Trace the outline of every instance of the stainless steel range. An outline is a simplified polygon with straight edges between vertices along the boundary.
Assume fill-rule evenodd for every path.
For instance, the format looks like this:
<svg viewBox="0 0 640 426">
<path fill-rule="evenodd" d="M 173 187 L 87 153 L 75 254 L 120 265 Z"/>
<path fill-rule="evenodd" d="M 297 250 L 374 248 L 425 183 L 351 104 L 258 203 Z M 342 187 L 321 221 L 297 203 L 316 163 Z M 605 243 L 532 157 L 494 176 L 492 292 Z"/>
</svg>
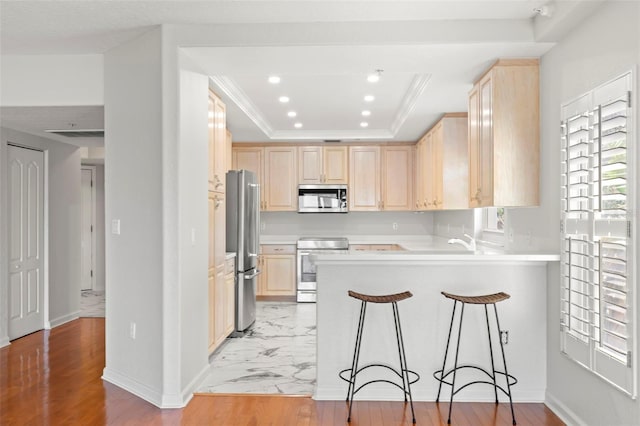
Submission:
<svg viewBox="0 0 640 426">
<path fill-rule="evenodd" d="M 349 248 L 349 243 L 347 238 L 329 238 L 311 237 L 298 239 L 297 246 L 297 302 L 307 302 L 316 303 L 316 267 L 310 260 L 309 256 L 313 254 L 324 253 L 342 253 Z"/>
</svg>

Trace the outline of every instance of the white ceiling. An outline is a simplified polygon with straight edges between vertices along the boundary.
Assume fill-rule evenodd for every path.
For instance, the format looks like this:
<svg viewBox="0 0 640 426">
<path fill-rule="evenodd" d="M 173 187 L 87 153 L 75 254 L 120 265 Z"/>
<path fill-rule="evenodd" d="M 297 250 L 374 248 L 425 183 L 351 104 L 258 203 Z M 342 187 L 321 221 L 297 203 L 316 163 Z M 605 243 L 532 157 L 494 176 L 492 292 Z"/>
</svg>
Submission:
<svg viewBox="0 0 640 426">
<path fill-rule="evenodd" d="M 299 40 L 292 39 L 290 45 L 268 46 L 242 46 L 242 40 L 232 43 L 234 47 L 196 47 L 184 49 L 212 77 L 228 108 L 228 125 L 236 141 L 351 139 L 416 140 L 444 112 L 465 111 L 467 93 L 474 79 L 498 57 L 539 57 L 552 47 L 552 43 L 535 42 L 533 34 L 533 9 L 546 3 L 538 0 L 402 1 L 319 1 L 315 0 L 263 1 L 232 0 L 195 2 L 185 1 L 93 1 L 0 2 L 0 48 L 2 54 L 69 54 L 102 53 L 160 24 L 265 24 L 277 29 L 280 24 L 352 23 L 354 44 L 295 46 Z M 393 41 L 394 44 L 356 42 L 358 23 L 397 22 L 433 30 L 436 24 L 445 29 L 443 36 L 455 41 L 465 23 L 470 21 L 503 28 L 526 26 L 531 28 L 516 36 L 479 34 L 475 41 L 466 34 L 462 41 L 425 44 Z M 72 117 L 73 108 L 61 109 L 11 108 L 2 107 L 2 124 L 24 128 L 62 127 L 83 117 L 82 107 L 76 110 L 78 117 Z M 376 85 L 366 82 L 366 75 L 376 69 L 384 69 L 382 79 Z M 360 128 L 361 112 L 365 107 L 372 112 L 367 129 Z M 281 75 L 282 82 L 275 87 L 265 80 L 272 74 Z M 369 93 L 376 95 L 376 101 L 369 106 L 361 98 Z M 279 95 L 288 95 L 292 101 L 286 106 L 277 102 Z M 285 115 L 291 108 L 299 114 L 294 121 Z M 292 128 L 295 120 L 303 123 L 303 129 Z M 87 107 L 87 115 L 96 114 L 96 107 Z M 299 34 L 304 37 L 307 28 L 301 24 Z M 393 39 L 394 34 L 383 34 L 378 37 Z"/>
</svg>

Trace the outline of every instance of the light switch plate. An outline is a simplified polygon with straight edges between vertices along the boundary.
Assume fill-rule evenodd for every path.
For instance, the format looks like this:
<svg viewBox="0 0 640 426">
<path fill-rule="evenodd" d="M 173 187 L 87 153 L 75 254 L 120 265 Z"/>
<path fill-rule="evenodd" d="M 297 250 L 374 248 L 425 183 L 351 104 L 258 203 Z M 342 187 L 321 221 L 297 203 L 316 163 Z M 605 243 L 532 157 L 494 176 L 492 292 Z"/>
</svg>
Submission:
<svg viewBox="0 0 640 426">
<path fill-rule="evenodd" d="M 116 235 L 120 235 L 120 220 L 118 219 L 113 219 L 111 224 L 111 228 L 112 234 Z"/>
</svg>

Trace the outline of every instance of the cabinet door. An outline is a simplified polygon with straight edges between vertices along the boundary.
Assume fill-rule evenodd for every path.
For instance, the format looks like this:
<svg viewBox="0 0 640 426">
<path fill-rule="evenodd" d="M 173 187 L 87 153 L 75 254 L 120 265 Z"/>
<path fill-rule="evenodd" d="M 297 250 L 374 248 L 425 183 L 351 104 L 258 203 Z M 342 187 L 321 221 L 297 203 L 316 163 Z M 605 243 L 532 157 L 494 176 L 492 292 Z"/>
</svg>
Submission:
<svg viewBox="0 0 640 426">
<path fill-rule="evenodd" d="M 233 158 L 232 143 L 232 135 L 231 133 L 228 129 L 226 132 L 226 137 L 225 158 L 226 158 L 225 163 L 225 175 L 230 169 L 231 171 L 233 167 L 233 163 L 232 156 Z"/>
<path fill-rule="evenodd" d="M 425 154 L 425 138 L 423 137 L 418 143 L 415 148 L 415 175 L 414 188 L 415 210 L 424 210 L 426 202 L 424 198 L 424 186 L 425 164 L 424 156 Z"/>
<path fill-rule="evenodd" d="M 382 155 L 382 209 L 394 211 L 412 210 L 412 175 L 412 146 L 399 146 L 397 147 L 384 147 Z"/>
<path fill-rule="evenodd" d="M 425 142 L 425 149 L 424 158 L 425 170 L 424 168 L 423 196 L 425 200 L 425 209 L 430 210 L 434 209 L 434 161 L 433 138 L 433 132 L 431 131 L 426 135 Z"/>
<path fill-rule="evenodd" d="M 380 148 L 375 146 L 368 146 L 364 147 L 349 147 L 349 159 L 350 163 L 349 170 L 349 209 L 352 211 L 377 211 L 381 209 L 381 205 L 380 188 L 381 184 L 380 169 Z"/>
<path fill-rule="evenodd" d="M 225 282 L 224 269 L 216 270 L 215 282 L 214 287 L 215 285 L 214 329 L 215 347 L 219 346 L 226 337 L 225 332 L 225 306 L 226 302 L 225 291 Z"/>
<path fill-rule="evenodd" d="M 213 201 L 214 215 L 213 221 L 215 230 L 214 233 L 214 248 L 213 246 L 214 256 L 213 260 L 215 268 L 224 268 L 226 251 L 226 216 L 225 195 L 215 193 Z"/>
<path fill-rule="evenodd" d="M 224 283 L 225 291 L 225 300 L 224 313 L 225 320 L 224 335 L 227 336 L 233 332 L 235 324 L 235 274 L 226 274 Z"/>
<path fill-rule="evenodd" d="M 215 224 L 216 206 L 215 208 L 217 194 L 213 192 L 209 191 L 208 194 L 208 268 L 210 276 L 214 275 L 216 263 L 215 258 L 215 245 L 216 229 Z"/>
<path fill-rule="evenodd" d="M 323 158 L 323 171 L 322 182 L 328 184 L 348 184 L 348 168 L 349 164 L 348 159 L 348 147 L 324 147 L 323 152 L 324 153 Z"/>
<path fill-rule="evenodd" d="M 215 348 L 215 286 L 215 274 L 210 274 L 208 278 L 208 306 L 209 312 L 208 316 L 209 320 L 208 335 L 208 349 L 210 354 Z"/>
<path fill-rule="evenodd" d="M 479 140 L 479 159 L 478 166 L 479 192 L 478 196 L 479 206 L 482 207 L 493 205 L 493 144 L 492 87 L 491 72 L 487 76 L 480 81 L 479 90 L 480 121 Z"/>
<path fill-rule="evenodd" d="M 232 170 L 249 170 L 255 173 L 259 184 L 260 184 L 261 201 L 260 205 L 262 210 L 264 210 L 265 190 L 263 170 L 263 161 L 264 149 L 259 147 L 241 148 L 243 147 L 233 147 L 232 164 Z"/>
<path fill-rule="evenodd" d="M 225 176 L 226 170 L 225 166 L 226 158 L 226 107 L 215 94 L 209 91 L 209 187 L 209 191 L 213 191 L 225 193 Z"/>
<path fill-rule="evenodd" d="M 442 209 L 443 203 L 443 124 L 442 121 L 436 125 L 432 133 L 431 147 L 432 193 L 432 209 Z"/>
<path fill-rule="evenodd" d="M 271 296 L 274 295 L 293 296 L 296 294 L 295 271 L 295 255 L 264 255 L 264 268 L 263 272 L 264 278 L 263 287 L 263 295 Z"/>
<path fill-rule="evenodd" d="M 323 155 L 322 147 L 318 146 L 303 146 L 298 148 L 298 153 L 299 157 L 298 161 L 299 169 L 299 176 L 298 183 L 303 184 L 316 184 L 321 183 L 323 173 L 322 169 L 323 165 Z"/>
<path fill-rule="evenodd" d="M 477 84 L 469 94 L 468 115 L 468 141 L 469 163 L 469 207 L 480 207 L 481 180 L 480 175 L 480 163 L 481 159 L 480 146 L 480 121 L 479 88 Z"/>
<path fill-rule="evenodd" d="M 297 152 L 296 147 L 268 147 L 264 149 L 265 155 L 265 183 L 264 188 L 265 210 L 270 211 L 297 211 Z"/>
</svg>

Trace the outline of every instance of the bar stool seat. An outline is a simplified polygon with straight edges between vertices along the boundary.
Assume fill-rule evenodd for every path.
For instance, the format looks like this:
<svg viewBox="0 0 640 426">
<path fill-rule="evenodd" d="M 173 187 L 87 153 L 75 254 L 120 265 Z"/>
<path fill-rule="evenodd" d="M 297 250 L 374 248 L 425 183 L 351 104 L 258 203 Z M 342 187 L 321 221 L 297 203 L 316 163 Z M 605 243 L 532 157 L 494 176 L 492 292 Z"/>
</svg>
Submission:
<svg viewBox="0 0 640 426">
<path fill-rule="evenodd" d="M 512 375 L 508 373 L 503 343 L 500 334 L 500 327 L 496 304 L 510 298 L 509 294 L 502 292 L 492 294 L 475 296 L 465 296 L 448 293 L 443 291 L 442 295 L 454 301 L 450 327 L 444 357 L 442 369 L 435 371 L 432 376 L 439 382 L 438 394 L 436 399 L 438 403 L 443 382 L 451 387 L 451 392 L 448 419 L 447 423 L 451 424 L 451 415 L 454 395 L 470 385 L 477 384 L 488 384 L 493 385 L 496 405 L 498 402 L 497 390 L 499 389 L 508 396 L 512 415 L 512 424 L 516 425 L 511 392 L 511 387 L 517 383 L 517 379 Z M 491 363 L 491 371 L 475 365 L 458 365 L 458 357 L 465 304 L 484 305 Z M 504 367 L 504 371 L 497 371 L 494 363 L 492 337 L 490 329 L 487 305 L 493 305 L 496 325 Z M 461 309 L 454 365 L 451 369 L 445 370 L 455 315 L 458 302 L 462 305 Z M 456 372 L 462 369 L 475 369 L 487 375 L 490 380 L 477 380 L 466 383 L 456 388 Z M 506 389 L 496 383 L 497 375 L 504 376 L 506 384 Z M 450 374 L 453 380 L 448 381 Z"/>
<path fill-rule="evenodd" d="M 355 345 L 351 368 L 344 369 L 338 373 L 339 377 L 349 383 L 346 400 L 349 406 L 347 422 L 350 422 L 354 395 L 364 387 L 373 383 L 387 383 L 395 386 L 403 391 L 404 401 L 410 403 L 413 423 L 416 423 L 410 385 L 419 380 L 419 375 L 415 372 L 408 369 L 407 364 L 397 302 L 410 298 L 413 294 L 408 291 L 400 293 L 387 295 L 368 295 L 349 290 L 349 296 L 361 301 L 361 306 Z M 367 303 L 392 304 L 394 323 L 400 363 L 399 369 L 384 364 L 374 363 L 362 366 L 358 366 Z M 356 379 L 359 373 L 370 368 L 383 368 L 391 371 L 402 380 L 402 384 L 386 379 L 377 379 L 371 380 L 356 387 Z"/>
</svg>

